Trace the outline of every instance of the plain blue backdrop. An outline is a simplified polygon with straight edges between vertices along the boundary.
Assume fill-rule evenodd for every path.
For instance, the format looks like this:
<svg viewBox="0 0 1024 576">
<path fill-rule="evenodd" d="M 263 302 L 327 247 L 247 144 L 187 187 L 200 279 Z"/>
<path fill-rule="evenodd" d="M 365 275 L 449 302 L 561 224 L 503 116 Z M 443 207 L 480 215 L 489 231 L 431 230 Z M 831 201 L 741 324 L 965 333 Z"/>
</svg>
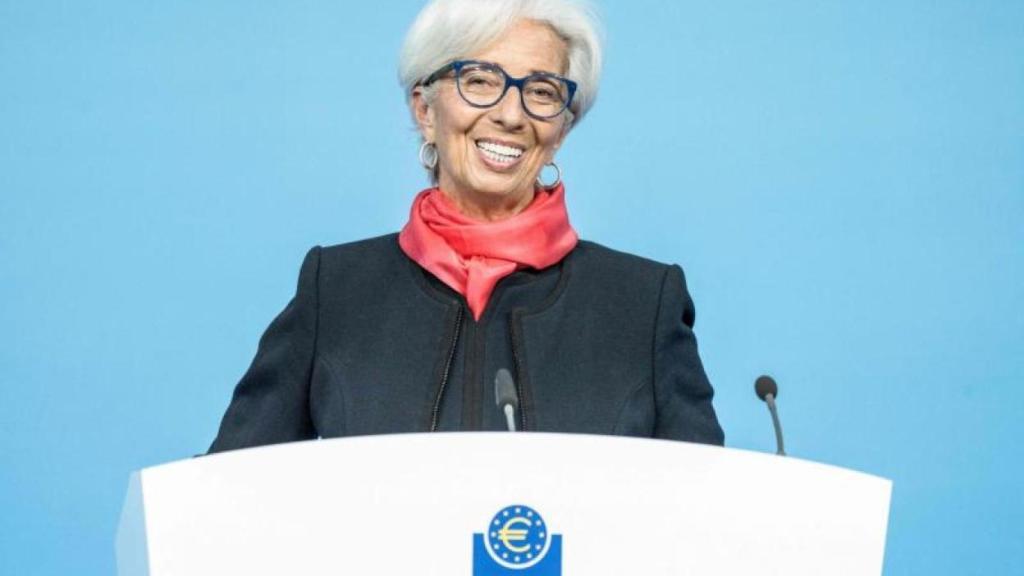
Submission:
<svg viewBox="0 0 1024 576">
<path fill-rule="evenodd" d="M 768 371 L 781 383 L 780 405 L 791 454 L 894 479 L 886 574 L 1007 574 L 1024 572 L 1024 501 L 1021 497 L 1024 389 L 1024 1 L 606 1 L 607 68 L 598 103 L 560 152 L 572 220 L 583 237 L 685 267 L 698 311 L 697 332 L 729 446 L 770 452 L 773 440 L 767 413 L 751 392 L 754 377 Z M 264 328 L 291 296 L 304 250 L 398 230 L 426 179 L 416 160 L 418 142 L 395 76 L 399 43 L 422 2 L 234 1 L 203 2 L 0 0 L 0 574 L 112 574 L 114 530 L 130 471 L 204 451 Z"/>
</svg>

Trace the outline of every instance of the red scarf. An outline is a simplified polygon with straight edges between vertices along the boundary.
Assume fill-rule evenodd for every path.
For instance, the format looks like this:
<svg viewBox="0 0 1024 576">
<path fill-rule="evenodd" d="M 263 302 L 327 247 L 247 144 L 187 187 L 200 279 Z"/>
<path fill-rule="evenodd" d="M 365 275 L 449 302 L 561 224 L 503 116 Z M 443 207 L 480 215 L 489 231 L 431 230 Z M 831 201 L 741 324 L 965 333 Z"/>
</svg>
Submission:
<svg viewBox="0 0 1024 576">
<path fill-rule="evenodd" d="M 564 200 L 564 188 L 561 184 L 549 192 L 538 191 L 530 205 L 523 211 L 507 219 L 495 222 L 483 222 L 468 218 L 437 188 L 427 189 L 418 194 L 413 204 L 409 221 L 399 235 L 399 243 L 405 254 L 450 287 L 465 297 L 475 319 L 479 320 L 498 281 L 521 268 L 543 269 L 560 261 L 577 245 L 578 237 L 569 222 Z"/>
</svg>

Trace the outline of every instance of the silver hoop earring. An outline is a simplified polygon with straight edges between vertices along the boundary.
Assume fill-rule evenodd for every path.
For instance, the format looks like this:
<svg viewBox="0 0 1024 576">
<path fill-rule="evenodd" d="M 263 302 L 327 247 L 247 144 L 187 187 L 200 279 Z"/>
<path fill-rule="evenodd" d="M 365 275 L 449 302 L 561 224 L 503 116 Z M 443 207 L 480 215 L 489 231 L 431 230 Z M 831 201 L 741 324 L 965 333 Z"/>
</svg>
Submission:
<svg viewBox="0 0 1024 576">
<path fill-rule="evenodd" d="M 559 167 L 554 161 L 548 163 L 543 167 L 553 167 L 556 172 L 556 178 L 554 182 L 550 183 L 546 183 L 541 179 L 541 175 L 539 173 L 537 179 L 537 184 L 542 188 L 547 189 L 551 189 L 557 187 L 561 182 L 562 175 L 561 171 Z"/>
<path fill-rule="evenodd" d="M 419 160 L 422 166 L 428 171 L 433 172 L 438 163 L 438 154 L 436 146 L 434 143 L 425 141 L 421 146 L 419 153 Z"/>
</svg>

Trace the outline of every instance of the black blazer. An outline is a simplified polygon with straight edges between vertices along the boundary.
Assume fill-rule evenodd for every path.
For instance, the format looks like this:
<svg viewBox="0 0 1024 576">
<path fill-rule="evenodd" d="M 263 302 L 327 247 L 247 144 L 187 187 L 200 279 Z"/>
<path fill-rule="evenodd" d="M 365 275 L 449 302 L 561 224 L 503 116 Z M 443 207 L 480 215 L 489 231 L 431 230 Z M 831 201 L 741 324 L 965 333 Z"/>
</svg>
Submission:
<svg viewBox="0 0 1024 576">
<path fill-rule="evenodd" d="M 405 256 L 394 234 L 348 244 L 310 250 L 302 265 L 296 295 L 262 336 L 256 356 L 235 391 L 210 452 L 320 437 L 407 432 L 505 429 L 504 417 L 495 404 L 493 379 L 498 368 L 512 371 L 520 400 L 519 423 L 523 430 L 627 435 L 723 444 L 723 434 L 712 406 L 713 391 L 701 364 L 693 332 L 694 310 L 681 269 L 582 242 L 560 263 L 543 270 L 522 270 L 499 282 L 480 321 L 474 321 L 463 298 Z"/>
</svg>

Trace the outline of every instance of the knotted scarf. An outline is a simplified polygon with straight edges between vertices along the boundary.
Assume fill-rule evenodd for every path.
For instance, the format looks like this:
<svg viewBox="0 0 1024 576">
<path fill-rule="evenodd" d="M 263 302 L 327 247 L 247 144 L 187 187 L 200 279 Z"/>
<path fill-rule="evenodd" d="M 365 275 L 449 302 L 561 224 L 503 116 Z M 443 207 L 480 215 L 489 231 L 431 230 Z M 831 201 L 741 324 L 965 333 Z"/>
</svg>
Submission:
<svg viewBox="0 0 1024 576">
<path fill-rule="evenodd" d="M 399 235 L 399 243 L 405 254 L 458 293 L 464 296 L 475 319 L 479 320 L 496 285 L 501 279 L 522 268 L 543 269 L 560 261 L 577 245 L 578 237 L 569 222 L 564 199 L 564 187 L 560 184 L 549 191 L 538 190 L 531 204 L 521 212 L 504 220 L 493 222 L 476 221 L 466 216 L 437 188 L 423 190 L 414 200 L 409 220 Z"/>
</svg>

